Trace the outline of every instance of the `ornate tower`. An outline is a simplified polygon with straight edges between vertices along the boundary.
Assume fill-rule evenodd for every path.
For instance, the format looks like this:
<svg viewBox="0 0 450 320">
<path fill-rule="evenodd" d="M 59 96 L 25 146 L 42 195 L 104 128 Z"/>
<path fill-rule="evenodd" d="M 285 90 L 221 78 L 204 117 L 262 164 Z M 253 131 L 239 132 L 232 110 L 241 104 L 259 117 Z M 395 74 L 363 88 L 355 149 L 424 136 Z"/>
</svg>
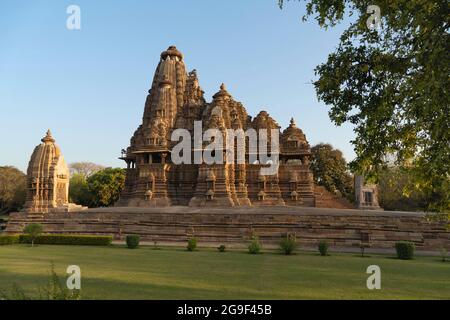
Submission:
<svg viewBox="0 0 450 320">
<path fill-rule="evenodd" d="M 170 193 L 175 194 L 175 201 L 177 197 L 177 190 L 184 187 L 176 181 L 181 173 L 175 169 L 171 171 L 170 149 L 172 144 L 170 140 L 172 131 L 178 127 L 188 128 L 190 123 L 185 120 L 195 120 L 199 113 L 199 109 L 204 105 L 203 92 L 199 86 L 195 71 L 187 74 L 182 53 L 174 46 L 170 46 L 167 50 L 162 52 L 153 79 L 152 84 L 146 99 L 142 123 L 135 132 L 130 142 L 130 146 L 123 153 L 122 158 L 127 164 L 127 174 L 125 188 L 117 205 L 138 206 L 165 206 L 178 203 L 172 203 Z M 192 182 L 188 188 L 192 191 Z"/>
<path fill-rule="evenodd" d="M 78 211 L 83 208 L 80 206 L 69 204 L 68 198 L 69 184 L 69 171 L 59 147 L 55 144 L 55 140 L 52 136 L 50 130 L 48 130 L 46 136 L 41 139 L 42 143 L 35 147 L 28 165 L 27 176 L 27 196 L 24 210 L 29 213 L 43 213 L 59 211 Z"/>
<path fill-rule="evenodd" d="M 127 163 L 127 173 L 125 187 L 116 206 L 164 206 L 175 205 L 208 206 L 293 205 L 315 206 L 312 177 L 309 167 L 309 146 L 303 133 L 293 122 L 279 137 L 280 127 L 267 112 L 262 111 L 252 120 L 241 103 L 235 100 L 222 84 L 210 103 L 205 101 L 195 69 L 187 74 L 182 54 L 172 45 L 161 54 L 145 104 L 142 122 L 132 137 L 128 148 L 122 151 L 122 158 Z M 170 152 L 177 143 L 170 140 L 172 133 L 175 129 L 186 129 L 190 134 L 190 145 L 191 163 L 178 163 Z M 264 142 L 257 146 L 252 146 L 246 132 L 250 131 L 257 136 L 267 130 L 267 149 Z M 262 167 L 271 167 L 273 154 L 278 154 L 280 161 L 278 171 L 269 175 L 262 175 Z M 213 157 L 210 145 L 216 144 L 216 140 L 205 141 L 204 133 L 220 132 L 221 147 L 215 147 Z M 201 151 L 203 157 L 210 152 L 211 158 L 218 160 L 217 153 L 221 154 L 223 162 L 193 161 Z M 276 131 L 282 150 L 272 150 L 272 130 Z M 256 160 L 260 156 L 261 146 L 266 150 L 266 157 Z M 201 129 L 195 135 L 196 121 L 201 121 Z M 233 138 L 234 143 L 229 146 L 226 142 Z M 230 160 L 229 154 L 234 154 L 234 159 Z M 241 130 L 244 138 L 238 137 Z"/>
</svg>

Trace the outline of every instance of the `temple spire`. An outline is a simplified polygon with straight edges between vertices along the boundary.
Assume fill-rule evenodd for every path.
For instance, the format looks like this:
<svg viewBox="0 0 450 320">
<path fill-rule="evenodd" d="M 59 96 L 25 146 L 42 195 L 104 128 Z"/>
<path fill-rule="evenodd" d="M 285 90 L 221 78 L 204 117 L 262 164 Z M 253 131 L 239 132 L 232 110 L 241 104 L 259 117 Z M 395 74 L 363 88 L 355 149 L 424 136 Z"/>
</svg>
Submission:
<svg viewBox="0 0 450 320">
<path fill-rule="evenodd" d="M 290 127 L 295 127 L 296 125 L 295 121 L 293 117 L 291 117 L 290 122 Z"/>
</svg>

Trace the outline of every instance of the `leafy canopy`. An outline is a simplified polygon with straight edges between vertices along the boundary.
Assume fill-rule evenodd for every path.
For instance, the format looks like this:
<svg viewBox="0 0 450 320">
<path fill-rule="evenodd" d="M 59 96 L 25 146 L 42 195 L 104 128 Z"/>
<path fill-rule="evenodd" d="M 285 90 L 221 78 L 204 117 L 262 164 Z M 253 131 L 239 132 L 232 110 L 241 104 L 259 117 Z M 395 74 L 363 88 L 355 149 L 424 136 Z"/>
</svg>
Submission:
<svg viewBox="0 0 450 320">
<path fill-rule="evenodd" d="M 118 168 L 107 168 L 97 172 L 88 178 L 87 181 L 89 190 L 93 195 L 93 207 L 105 206 L 109 206 L 115 203 L 119 199 L 121 191 L 125 183 L 125 170 Z"/>
<path fill-rule="evenodd" d="M 352 141 L 357 157 L 350 165 L 354 171 L 363 172 L 370 178 L 377 179 L 380 168 L 384 167 L 386 158 L 393 155 L 398 165 L 414 170 L 414 182 L 407 188 L 414 188 L 427 194 L 427 210 L 450 211 L 450 124 L 449 77 L 450 45 L 449 26 L 450 20 L 449 3 L 445 0 L 379 0 L 375 1 L 347 0 L 306 0 L 306 13 L 304 21 L 313 16 L 323 28 L 332 27 L 351 14 L 355 18 L 341 36 L 339 45 L 334 52 L 330 53 L 326 62 L 316 67 L 315 71 L 318 78 L 314 83 L 318 98 L 330 106 L 329 117 L 337 125 L 352 123 L 357 137 Z M 381 13 L 381 28 L 369 29 L 366 24 L 369 17 L 368 6 L 373 4 L 379 6 Z M 285 1 L 279 0 L 281 9 Z"/>
<path fill-rule="evenodd" d="M 39 235 L 43 232 L 43 226 L 40 224 L 36 223 L 32 223 L 25 226 L 23 231 L 24 233 L 29 235 L 31 239 L 32 246 L 34 246 L 34 242 Z"/>
<path fill-rule="evenodd" d="M 16 168 L 11 166 L 0 166 L 0 213 L 6 212 L 7 213 L 12 211 L 19 210 L 23 206 L 25 202 L 26 192 L 26 175 L 22 172 Z"/>
<path fill-rule="evenodd" d="M 354 194 L 353 178 L 348 171 L 348 167 L 345 159 L 343 156 L 341 151 L 333 148 L 330 144 L 319 144 L 311 147 L 312 159 L 310 166 L 314 176 L 315 183 L 324 187 L 331 192 L 335 193 L 338 191 L 349 200 L 353 200 Z"/>
<path fill-rule="evenodd" d="M 106 168 L 96 172 L 87 177 L 84 173 L 74 173 L 70 180 L 69 197 L 75 203 L 90 207 L 103 207 L 112 205 L 119 199 L 121 191 L 125 182 L 125 173 L 123 169 L 117 168 Z"/>
</svg>

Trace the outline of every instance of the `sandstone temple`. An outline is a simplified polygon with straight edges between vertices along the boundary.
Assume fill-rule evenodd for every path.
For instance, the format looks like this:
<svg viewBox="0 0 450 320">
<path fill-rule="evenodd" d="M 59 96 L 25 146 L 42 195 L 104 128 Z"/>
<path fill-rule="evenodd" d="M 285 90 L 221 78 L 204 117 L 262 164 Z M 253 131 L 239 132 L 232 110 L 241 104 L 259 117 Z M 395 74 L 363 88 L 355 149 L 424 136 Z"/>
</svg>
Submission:
<svg viewBox="0 0 450 320">
<path fill-rule="evenodd" d="M 227 246 L 246 247 L 246 241 L 256 234 L 265 245 L 278 247 L 279 241 L 288 234 L 295 234 L 302 246 L 316 248 L 319 241 L 325 240 L 335 247 L 358 248 L 363 244 L 378 248 L 392 248 L 398 240 L 413 241 L 418 249 L 435 250 L 450 246 L 450 232 L 445 221 L 430 221 L 424 212 L 396 212 L 379 210 L 376 186 L 365 185 L 362 176 L 356 179 L 357 207 L 314 183 L 309 164 L 311 154 L 308 142 L 304 134 L 294 121 L 284 130 L 264 110 L 252 119 L 241 103 L 234 100 L 223 84 L 210 102 L 205 101 L 195 70 L 187 73 L 182 55 L 173 45 L 162 53 L 146 100 L 142 123 L 132 136 L 130 146 L 122 152 L 121 158 L 127 165 L 125 186 L 116 207 L 93 208 L 89 209 L 69 203 L 68 193 L 69 173 L 60 149 L 49 131 L 34 151 L 29 162 L 28 173 L 27 199 L 24 211 L 10 214 L 6 229 L 8 234 L 20 234 L 28 223 L 42 223 L 45 233 L 66 234 L 113 235 L 116 240 L 124 240 L 125 235 L 132 234 L 140 235 L 142 240 L 167 244 L 181 244 L 194 236 L 204 245 L 226 244 Z M 200 122 L 201 126 L 200 134 L 212 128 L 226 136 L 231 129 L 262 132 L 267 129 L 279 146 L 274 151 L 271 144 L 263 144 L 271 154 L 279 155 L 276 170 L 263 174 L 261 169 L 271 165 L 266 160 L 255 161 L 255 151 L 260 155 L 249 140 L 241 139 L 240 161 L 207 164 L 202 162 L 182 163 L 177 160 L 172 133 L 177 129 L 183 129 L 187 140 L 194 140 L 186 150 L 186 155 L 206 150 L 210 143 L 194 138 Z M 214 148 L 215 155 L 230 154 L 230 144 L 222 148 Z"/>
<path fill-rule="evenodd" d="M 69 203 L 69 199 L 68 195 L 69 189 L 69 170 L 59 147 L 55 144 L 55 140 L 51 134 L 50 130 L 48 130 L 46 136 L 41 139 L 42 143 L 35 147 L 30 159 L 27 172 L 27 194 L 24 209 L 27 213 L 37 213 L 60 212 L 78 211 L 84 209 L 84 207 Z"/>
<path fill-rule="evenodd" d="M 234 99 L 222 83 L 219 91 L 213 95 L 211 103 L 206 101 L 195 70 L 187 73 L 182 53 L 171 45 L 166 51 L 162 51 L 145 104 L 142 123 L 132 136 L 130 146 L 123 153 L 121 158 L 127 163 L 126 183 L 118 206 L 138 206 L 147 207 L 177 205 L 202 206 L 251 206 L 270 205 L 315 206 L 314 186 L 312 173 L 309 168 L 311 154 L 309 145 L 305 135 L 292 119 L 290 125 L 279 134 L 279 162 L 278 173 L 271 175 L 261 175 L 260 170 L 264 163 L 249 163 L 249 156 L 252 151 L 247 144 L 245 148 L 245 163 L 203 164 L 173 164 L 171 160 L 171 150 L 175 143 L 170 140 L 173 130 L 180 128 L 187 129 L 194 137 L 194 121 L 202 121 L 202 130 L 219 129 L 226 137 L 226 129 L 253 129 L 257 132 L 262 129 L 281 129 L 277 123 L 266 111 L 262 111 L 255 117 L 250 116 L 242 104 Z M 228 151 L 223 148 L 222 153 Z"/>
</svg>

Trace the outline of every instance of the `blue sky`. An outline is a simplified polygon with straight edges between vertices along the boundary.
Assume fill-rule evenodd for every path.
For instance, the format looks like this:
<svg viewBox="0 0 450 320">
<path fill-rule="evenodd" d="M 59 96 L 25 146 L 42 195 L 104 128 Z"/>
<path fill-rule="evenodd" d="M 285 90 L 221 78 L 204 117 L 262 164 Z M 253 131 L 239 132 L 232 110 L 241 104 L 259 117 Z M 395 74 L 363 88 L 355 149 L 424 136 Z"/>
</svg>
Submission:
<svg viewBox="0 0 450 320">
<path fill-rule="evenodd" d="M 217 91 L 222 81 L 235 99 L 242 102 L 250 114 L 254 116 L 263 108 L 285 128 L 292 115 L 305 133 L 311 145 L 327 141 L 343 151 L 348 161 L 355 156 L 350 141 L 355 136 L 350 126 L 335 127 L 328 118 L 328 108 L 317 100 L 313 86 L 309 83 L 315 78 L 313 68 L 324 61 L 337 44 L 345 23 L 327 31 L 319 28 L 314 20 L 301 22 L 304 4 L 288 3 L 284 10 L 278 9 L 276 0 L 217 1 L 209 0 L 136 1 L 50 1 L 18 1 L 0 1 L 0 133 L 2 140 L 0 155 L 0 165 L 13 165 L 25 171 L 32 151 L 50 127 L 68 162 L 89 161 L 109 166 L 124 166 L 118 158 L 121 149 L 128 146 L 130 137 L 141 121 L 145 99 L 161 52 L 173 43 L 184 55 L 188 69 L 196 69 L 207 100 Z M 66 7 L 76 3 L 81 9 L 81 30 L 66 29 Z"/>
</svg>

